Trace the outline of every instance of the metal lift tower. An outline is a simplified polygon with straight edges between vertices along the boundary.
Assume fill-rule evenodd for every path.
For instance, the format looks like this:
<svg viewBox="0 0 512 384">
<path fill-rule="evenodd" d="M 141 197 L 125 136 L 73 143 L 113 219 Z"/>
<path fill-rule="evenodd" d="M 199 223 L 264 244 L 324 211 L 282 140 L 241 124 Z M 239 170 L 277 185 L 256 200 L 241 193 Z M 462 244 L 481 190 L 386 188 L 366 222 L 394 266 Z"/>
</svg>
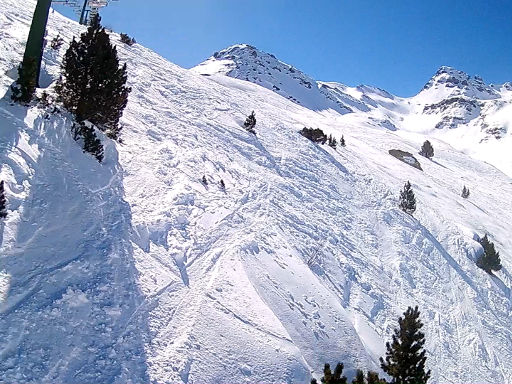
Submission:
<svg viewBox="0 0 512 384">
<path fill-rule="evenodd" d="M 34 84 L 39 87 L 39 78 L 44 45 L 44 39 L 49 12 L 52 3 L 59 3 L 65 5 L 72 6 L 80 17 L 80 24 L 88 24 L 90 19 L 99 13 L 99 9 L 105 7 L 112 1 L 119 1 L 117 0 L 38 0 L 34 14 L 27 42 L 23 60 L 23 64 L 28 66 L 31 62 L 36 64 L 35 79 L 32 79 Z"/>
</svg>

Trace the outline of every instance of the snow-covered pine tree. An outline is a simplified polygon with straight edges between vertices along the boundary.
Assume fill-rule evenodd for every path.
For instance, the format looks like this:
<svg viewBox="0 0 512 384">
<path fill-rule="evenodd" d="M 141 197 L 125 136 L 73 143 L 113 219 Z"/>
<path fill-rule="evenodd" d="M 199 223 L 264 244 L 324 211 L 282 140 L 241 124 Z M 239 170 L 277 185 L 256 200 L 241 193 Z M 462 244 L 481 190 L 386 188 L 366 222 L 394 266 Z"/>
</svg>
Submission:
<svg viewBox="0 0 512 384">
<path fill-rule="evenodd" d="M 343 147 L 345 147 L 346 143 L 345 145 L 345 140 L 343 134 L 340 140 L 340 145 Z"/>
<path fill-rule="evenodd" d="M 247 131 L 251 133 L 256 134 L 256 131 L 254 130 L 256 123 L 255 113 L 253 110 L 251 113 L 246 119 L 244 123 L 244 126 Z"/>
<path fill-rule="evenodd" d="M 501 260 L 498 251 L 497 253 L 494 245 L 488 238 L 487 233 L 480 241 L 484 251 L 477 261 L 477 266 L 481 268 L 487 272 L 487 273 L 492 274 L 492 271 L 498 271 L 502 269 Z"/>
<path fill-rule="evenodd" d="M 432 144 L 431 145 L 430 141 L 426 140 L 423 144 L 420 151 L 420 155 L 421 155 L 429 159 L 431 159 L 434 155 L 434 150 Z"/>
<path fill-rule="evenodd" d="M 205 175 L 204 174 L 201 180 L 202 184 L 206 186 L 207 184 L 208 186 L 208 182 L 207 179 Z"/>
<path fill-rule="evenodd" d="M 335 368 L 334 372 L 332 372 L 329 364 L 325 364 L 323 372 L 323 376 L 321 379 L 321 383 L 326 384 L 347 384 L 347 378 L 342 375 L 344 367 L 343 363 L 338 363 Z M 317 379 L 312 379 L 310 384 L 317 384 Z"/>
<path fill-rule="evenodd" d="M 464 184 L 463 189 L 461 195 L 464 198 L 468 198 L 470 194 L 469 188 L 467 188 Z"/>
<path fill-rule="evenodd" d="M 2 219 L 7 217 L 7 203 L 5 195 L 4 185 L 4 181 L 2 179 L 0 182 L 0 218 Z"/>
<path fill-rule="evenodd" d="M 415 196 L 409 181 L 407 181 L 404 186 L 404 189 L 400 191 L 399 208 L 403 211 L 411 215 L 415 212 L 416 208 L 416 201 Z"/>
<path fill-rule="evenodd" d="M 223 179 L 221 179 L 220 182 L 220 186 L 221 190 L 223 190 L 224 192 L 225 188 L 225 184 Z"/>
<path fill-rule="evenodd" d="M 419 318 L 420 313 L 417 306 L 415 308 L 409 307 L 405 313 L 403 318 L 399 317 L 399 328 L 395 329 L 392 339 L 392 343 L 386 343 L 386 360 L 380 358 L 381 367 L 387 374 L 393 378 L 392 383 L 397 384 L 426 384 L 429 379 L 431 374 L 431 370 L 425 371 L 426 356 L 423 347 L 425 343 L 425 335 L 419 330 L 424 326 Z"/>
<path fill-rule="evenodd" d="M 75 115 L 78 121 L 89 121 L 94 124 L 111 138 L 118 139 L 120 131 L 119 121 L 126 106 L 130 89 L 126 85 L 127 77 L 126 64 L 120 67 L 116 49 L 110 42 L 109 36 L 100 24 L 100 18 L 97 16 L 92 19 L 88 30 L 80 36 L 80 40 L 73 40 L 64 56 L 62 67 L 62 75 L 57 84 L 56 90 L 65 107 Z"/>
</svg>

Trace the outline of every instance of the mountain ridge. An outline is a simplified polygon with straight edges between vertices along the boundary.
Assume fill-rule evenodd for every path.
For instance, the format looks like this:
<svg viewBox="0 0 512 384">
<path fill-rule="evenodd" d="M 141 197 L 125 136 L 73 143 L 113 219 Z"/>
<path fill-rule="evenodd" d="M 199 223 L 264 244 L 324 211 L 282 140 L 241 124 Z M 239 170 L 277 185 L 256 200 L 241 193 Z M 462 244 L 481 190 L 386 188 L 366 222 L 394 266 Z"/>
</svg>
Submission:
<svg viewBox="0 0 512 384">
<path fill-rule="evenodd" d="M 447 142 L 456 147 L 492 164 L 512 177 L 512 159 L 508 159 L 507 154 L 512 145 L 512 95 L 510 83 L 498 85 L 486 84 L 481 77 L 469 75 L 452 67 L 442 65 L 415 96 L 405 98 L 396 96 L 380 88 L 366 85 L 352 87 L 336 82 L 316 81 L 296 68 L 281 61 L 273 55 L 263 52 L 252 46 L 245 44 L 238 44 L 217 52 L 208 59 L 190 70 L 205 75 L 223 75 L 255 83 L 310 109 L 321 111 L 333 109 L 349 121 L 355 119 L 366 120 L 385 128 L 394 130 L 398 129 L 424 132 Z"/>
</svg>

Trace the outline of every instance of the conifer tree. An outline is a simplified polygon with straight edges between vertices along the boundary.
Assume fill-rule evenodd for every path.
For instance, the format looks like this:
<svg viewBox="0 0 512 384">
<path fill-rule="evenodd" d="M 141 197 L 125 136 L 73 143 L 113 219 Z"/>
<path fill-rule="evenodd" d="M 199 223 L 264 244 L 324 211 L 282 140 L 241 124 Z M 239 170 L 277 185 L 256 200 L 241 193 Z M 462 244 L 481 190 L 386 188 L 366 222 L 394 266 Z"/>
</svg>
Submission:
<svg viewBox="0 0 512 384">
<path fill-rule="evenodd" d="M 205 175 L 204 174 L 201 180 L 202 182 L 205 186 L 208 185 L 207 179 Z"/>
<path fill-rule="evenodd" d="M 110 42 L 109 36 L 100 24 L 100 18 L 97 16 L 92 19 L 88 30 L 82 34 L 78 41 L 73 39 L 63 59 L 61 79 L 57 83 L 56 90 L 65 107 L 75 115 L 78 121 L 89 121 L 106 133 L 109 138 L 118 139 L 120 131 L 119 122 L 128 99 L 128 95 L 131 89 L 126 86 L 127 77 L 126 64 L 120 67 L 116 49 Z"/>
<path fill-rule="evenodd" d="M 404 186 L 404 189 L 400 191 L 399 208 L 403 211 L 411 215 L 413 214 L 416 209 L 416 201 L 415 196 L 409 181 L 407 181 Z"/>
<path fill-rule="evenodd" d="M 464 184 L 463 189 L 461 195 L 464 198 L 468 198 L 470 194 L 469 188 L 467 188 Z"/>
<path fill-rule="evenodd" d="M 253 110 L 252 112 L 246 119 L 244 123 L 244 126 L 247 131 L 254 134 L 257 132 L 254 130 L 256 123 L 255 113 Z"/>
<path fill-rule="evenodd" d="M 0 219 L 6 218 L 7 216 L 7 203 L 5 195 L 4 185 L 4 181 L 2 179 L 0 182 Z"/>
<path fill-rule="evenodd" d="M 368 371 L 366 376 L 365 376 L 363 371 L 359 369 L 358 369 L 356 373 L 356 377 L 353 379 L 352 384 L 386 384 L 386 380 L 385 379 L 381 379 L 377 373 L 372 371 Z"/>
<path fill-rule="evenodd" d="M 421 155 L 430 159 L 434 156 L 434 150 L 432 144 L 429 142 L 431 141 L 426 140 L 423 144 L 420 151 L 420 155 Z"/>
<path fill-rule="evenodd" d="M 74 139 L 78 141 L 78 140 L 83 139 L 83 151 L 92 154 L 101 163 L 104 157 L 104 149 L 100 139 L 97 136 L 93 126 L 89 126 L 83 122 L 75 123 L 73 127 L 73 131 Z"/>
<path fill-rule="evenodd" d="M 225 184 L 223 179 L 221 179 L 220 182 L 220 186 L 221 190 L 223 190 L 224 192 L 225 188 Z"/>
<path fill-rule="evenodd" d="M 480 241 L 484 251 L 483 253 L 477 261 L 477 265 L 488 273 L 492 275 L 492 271 L 498 271 L 502 269 L 501 261 L 500 256 L 498 251 L 497 253 L 494 244 L 488 238 L 487 233 Z"/>
<path fill-rule="evenodd" d="M 423 347 L 425 343 L 425 335 L 419 330 L 424 326 L 419 318 L 420 313 L 417 306 L 415 308 L 409 307 L 405 313 L 403 318 L 399 317 L 399 328 L 396 329 L 392 337 L 392 343 L 386 343 L 386 360 L 380 358 L 381 367 L 387 374 L 393 378 L 391 383 L 396 384 L 426 384 L 430 377 L 430 370 L 425 371 L 426 356 Z"/>
<path fill-rule="evenodd" d="M 328 141 L 328 145 L 335 149 L 336 149 L 337 145 L 337 139 L 331 135 L 329 135 Z"/>
<path fill-rule="evenodd" d="M 362 370 L 358 369 L 356 373 L 356 377 L 353 379 L 352 384 L 366 384 L 365 381 L 364 373 Z"/>
<path fill-rule="evenodd" d="M 347 384 L 347 378 L 344 376 L 342 376 L 344 366 L 342 363 L 338 363 L 335 368 L 334 372 L 331 372 L 330 364 L 325 364 L 323 373 L 323 377 L 321 379 L 321 383 L 326 384 Z M 312 379 L 310 384 L 317 384 L 317 379 Z"/>
<path fill-rule="evenodd" d="M 343 134 L 340 140 L 340 145 L 343 147 L 345 147 L 346 143 L 345 145 L 345 140 Z"/>
</svg>

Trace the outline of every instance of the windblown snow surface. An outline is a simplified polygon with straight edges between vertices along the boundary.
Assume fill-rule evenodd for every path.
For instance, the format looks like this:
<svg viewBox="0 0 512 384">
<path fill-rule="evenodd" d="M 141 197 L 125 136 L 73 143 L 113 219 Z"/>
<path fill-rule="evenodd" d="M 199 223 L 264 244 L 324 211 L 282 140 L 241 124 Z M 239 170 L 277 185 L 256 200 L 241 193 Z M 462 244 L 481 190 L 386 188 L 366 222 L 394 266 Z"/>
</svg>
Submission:
<svg viewBox="0 0 512 384">
<path fill-rule="evenodd" d="M 372 87 L 353 87 L 307 80 L 311 88 L 296 88 L 291 77 L 266 80 L 294 85 L 278 91 L 258 80 L 255 84 L 225 75 L 225 63 L 210 59 L 209 77 L 201 75 L 209 63 L 193 70 L 182 69 L 141 46 L 117 45 L 121 60 L 127 63 L 132 94 L 123 118 L 123 144 L 116 144 L 105 138 L 106 156 L 103 165 L 81 150 L 68 131 L 73 121 L 65 112 L 50 114 L 49 109 L 11 105 L 7 91 L 21 57 L 35 1 L 0 0 L 0 178 L 6 181 L 9 215 L 0 227 L 0 383 L 123 383 L 304 382 L 319 376 L 324 363 L 344 362 L 349 377 L 358 368 L 380 370 L 378 361 L 401 313 L 410 305 L 419 305 L 425 327 L 427 357 L 433 383 L 512 383 L 512 235 L 512 189 L 510 149 L 510 95 L 507 85 L 490 87 L 471 78 L 468 86 L 452 87 L 453 79 L 464 81 L 466 75 L 444 66 L 415 98 L 402 99 Z M 48 25 L 48 41 L 59 33 L 67 40 L 60 53 L 45 49 L 42 85 L 49 88 L 58 76 L 61 56 L 72 37 L 83 28 L 53 12 Z M 502 256 L 503 269 L 492 276 L 477 268 L 474 261 L 482 251 L 476 239 L 487 232 Z M 313 144 L 297 132 L 304 126 L 319 128 L 339 139 L 343 134 L 348 146 L 336 148 Z M 418 208 L 413 218 L 397 209 L 398 191 L 410 179 L 417 197 Z M 387 154 L 391 148 L 412 152 L 422 164 L 423 172 Z M 425 138 L 434 143 L 435 155 L 432 162 L 416 154 Z M 244 119 L 254 109 L 257 115 L 256 137 L 242 129 Z M 244 56 L 254 57 L 249 46 L 236 46 Z M 472 191 L 468 200 L 459 196 L 464 184 Z M 204 174 L 209 185 L 200 183 Z"/>
</svg>

